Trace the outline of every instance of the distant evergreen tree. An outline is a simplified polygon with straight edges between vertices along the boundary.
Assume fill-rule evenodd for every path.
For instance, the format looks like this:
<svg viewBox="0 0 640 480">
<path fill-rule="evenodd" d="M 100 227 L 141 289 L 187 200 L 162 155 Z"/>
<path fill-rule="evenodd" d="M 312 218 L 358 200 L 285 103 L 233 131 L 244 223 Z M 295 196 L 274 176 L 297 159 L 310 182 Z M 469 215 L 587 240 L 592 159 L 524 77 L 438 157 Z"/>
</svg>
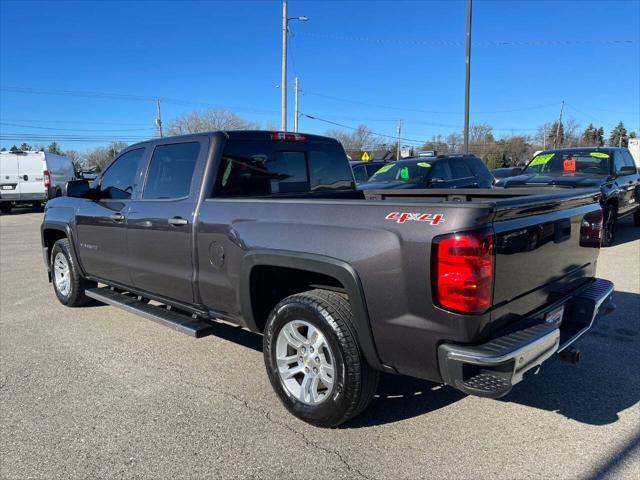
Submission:
<svg viewBox="0 0 640 480">
<path fill-rule="evenodd" d="M 11 152 L 17 152 L 21 150 L 15 145 L 13 145 L 10 149 Z"/>
<path fill-rule="evenodd" d="M 621 146 L 626 147 L 628 146 L 628 142 L 627 131 L 622 121 L 620 121 L 612 131 L 608 141 L 609 145 L 615 147 Z"/>
<path fill-rule="evenodd" d="M 47 148 L 47 152 L 50 153 L 60 155 L 62 154 L 62 152 L 57 143 L 57 142 L 53 141 Z"/>
<path fill-rule="evenodd" d="M 32 150 L 31 146 L 25 142 L 23 142 L 19 148 L 22 151 L 28 151 Z"/>
</svg>

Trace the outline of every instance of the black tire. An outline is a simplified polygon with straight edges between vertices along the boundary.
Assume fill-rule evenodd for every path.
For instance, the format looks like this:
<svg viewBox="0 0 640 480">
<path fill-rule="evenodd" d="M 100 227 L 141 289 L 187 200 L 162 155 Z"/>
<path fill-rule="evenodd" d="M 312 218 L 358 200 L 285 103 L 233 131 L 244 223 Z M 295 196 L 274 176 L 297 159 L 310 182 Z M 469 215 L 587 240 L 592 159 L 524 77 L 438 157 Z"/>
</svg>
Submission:
<svg viewBox="0 0 640 480">
<path fill-rule="evenodd" d="M 617 225 L 617 210 L 615 206 L 611 202 L 605 206 L 603 217 L 603 232 L 602 247 L 608 247 L 612 245 L 614 241 Z"/>
<path fill-rule="evenodd" d="M 12 210 L 12 205 L 9 203 L 1 203 L 0 206 L 0 212 L 3 214 L 9 214 Z"/>
<path fill-rule="evenodd" d="M 358 415 L 368 406 L 377 388 L 379 373 L 366 362 L 360 349 L 353 325 L 353 315 L 350 304 L 345 296 L 335 292 L 317 289 L 287 297 L 276 305 L 268 318 L 264 334 L 264 359 L 270 381 L 280 400 L 291 413 L 305 422 L 321 427 L 335 427 Z M 276 342 L 281 329 L 292 320 L 302 320 L 316 327 L 324 336 L 335 360 L 334 371 L 334 385 L 330 395 L 317 405 L 306 404 L 291 394 L 285 386 L 278 370 L 276 355 Z"/>
<path fill-rule="evenodd" d="M 640 227 L 640 210 L 636 212 L 635 212 L 633 216 L 634 224 L 636 227 Z"/>
<path fill-rule="evenodd" d="M 59 301 L 64 305 L 71 307 L 78 307 L 83 306 L 89 303 L 91 299 L 85 295 L 85 290 L 91 288 L 95 288 L 97 283 L 86 279 L 82 277 L 71 253 L 69 240 L 65 238 L 55 242 L 51 252 L 50 264 L 52 275 L 54 290 Z M 69 291 L 66 293 L 60 291 L 56 277 L 55 264 L 58 254 L 63 255 L 66 260 L 68 267 Z"/>
</svg>

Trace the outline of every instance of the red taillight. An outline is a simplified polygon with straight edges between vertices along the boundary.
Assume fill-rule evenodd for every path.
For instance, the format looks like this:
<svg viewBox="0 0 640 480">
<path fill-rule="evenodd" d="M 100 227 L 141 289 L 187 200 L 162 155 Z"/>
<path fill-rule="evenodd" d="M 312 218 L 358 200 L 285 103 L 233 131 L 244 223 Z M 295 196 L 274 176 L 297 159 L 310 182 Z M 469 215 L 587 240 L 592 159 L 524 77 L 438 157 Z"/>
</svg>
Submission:
<svg viewBox="0 0 640 480">
<path fill-rule="evenodd" d="M 272 140 L 289 141 L 295 141 L 304 142 L 306 139 L 304 135 L 296 133 L 278 132 L 271 132 L 270 136 Z"/>
<path fill-rule="evenodd" d="M 603 212 L 601 208 L 597 210 L 589 213 L 584 216 L 581 223 L 580 234 L 580 246 L 600 248 L 602 242 L 603 222 Z"/>
<path fill-rule="evenodd" d="M 473 232 L 467 232 L 437 237 L 433 240 L 432 271 L 432 283 L 435 303 L 443 308 L 462 313 L 475 314 L 482 313 L 490 307 L 492 302 L 494 262 L 494 234 L 487 230 Z"/>
<path fill-rule="evenodd" d="M 51 186 L 50 178 L 48 170 L 44 170 L 44 185 L 47 189 L 48 188 Z"/>
</svg>

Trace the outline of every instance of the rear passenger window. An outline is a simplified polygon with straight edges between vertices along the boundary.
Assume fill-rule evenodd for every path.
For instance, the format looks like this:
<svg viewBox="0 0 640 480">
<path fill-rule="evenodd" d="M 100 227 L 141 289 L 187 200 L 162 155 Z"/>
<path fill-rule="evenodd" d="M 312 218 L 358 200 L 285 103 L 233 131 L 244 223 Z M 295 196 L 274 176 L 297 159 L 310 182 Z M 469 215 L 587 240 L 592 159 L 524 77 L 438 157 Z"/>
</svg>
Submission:
<svg viewBox="0 0 640 480">
<path fill-rule="evenodd" d="M 353 171 L 355 179 L 357 183 L 363 183 L 367 181 L 367 176 L 364 165 L 359 165 L 361 166 L 357 166 L 353 167 Z"/>
<path fill-rule="evenodd" d="M 224 197 L 244 197 L 295 194 L 343 189 L 352 189 L 353 175 L 344 151 L 338 144 L 317 144 L 294 146 L 288 148 L 286 144 L 254 141 L 230 140 L 225 146 L 215 188 L 215 196 Z"/>
<path fill-rule="evenodd" d="M 135 185 L 135 179 L 139 164 L 144 154 L 145 148 L 140 148 L 125 153 L 116 159 L 109 167 L 102 176 L 100 185 L 101 197 L 111 199 L 129 199 Z"/>
<path fill-rule="evenodd" d="M 451 159 L 450 164 L 453 179 L 457 179 L 468 178 L 474 176 L 470 169 L 464 161 L 459 159 Z"/>
<path fill-rule="evenodd" d="M 190 142 L 158 146 L 155 149 L 150 164 L 143 196 L 144 199 L 173 199 L 185 197 L 189 195 L 192 177 L 200 149 L 200 142 Z"/>
</svg>

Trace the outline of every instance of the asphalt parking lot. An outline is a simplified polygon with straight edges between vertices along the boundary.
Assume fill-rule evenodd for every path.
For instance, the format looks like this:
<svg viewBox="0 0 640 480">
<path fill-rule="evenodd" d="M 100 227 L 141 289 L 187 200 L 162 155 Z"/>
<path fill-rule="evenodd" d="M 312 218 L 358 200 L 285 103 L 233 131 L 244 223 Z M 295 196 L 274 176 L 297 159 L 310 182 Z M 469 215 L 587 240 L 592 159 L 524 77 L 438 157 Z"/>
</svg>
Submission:
<svg viewBox="0 0 640 480">
<path fill-rule="evenodd" d="M 640 478 L 640 229 L 625 221 L 614 247 L 601 250 L 597 275 L 615 281 L 617 309 L 577 344 L 584 357 L 576 367 L 553 358 L 541 371 L 500 401 L 463 396 L 452 389 L 409 378 L 385 376 L 368 411 L 341 429 L 323 430 L 308 426 L 287 413 L 271 390 L 262 362 L 261 337 L 221 323 L 218 335 L 196 340 L 113 307 L 97 305 L 80 309 L 67 309 L 57 302 L 42 265 L 39 231 L 42 213 L 19 209 L 0 218 L 0 477 L 4 479 L 43 478 L 422 478 Z"/>
</svg>

